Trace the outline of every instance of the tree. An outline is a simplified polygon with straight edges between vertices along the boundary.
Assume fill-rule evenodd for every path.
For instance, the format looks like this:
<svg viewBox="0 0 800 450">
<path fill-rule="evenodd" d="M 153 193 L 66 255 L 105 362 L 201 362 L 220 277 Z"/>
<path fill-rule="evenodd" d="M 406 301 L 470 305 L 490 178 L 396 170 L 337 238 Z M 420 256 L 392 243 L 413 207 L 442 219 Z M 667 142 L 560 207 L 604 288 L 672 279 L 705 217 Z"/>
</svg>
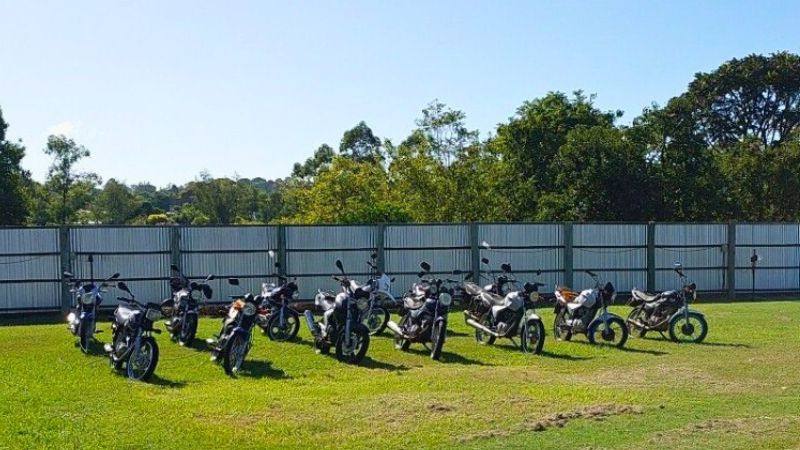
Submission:
<svg viewBox="0 0 800 450">
<path fill-rule="evenodd" d="M 28 213 L 28 206 L 25 195 L 25 183 L 29 175 L 21 166 L 21 162 L 25 154 L 25 148 L 21 144 L 8 141 L 6 137 L 6 131 L 9 126 L 3 119 L 2 111 L 0 108 L 0 206 L 0 225 L 18 225 L 24 222 Z"/>
<path fill-rule="evenodd" d="M 110 224 L 123 224 L 134 218 L 140 212 L 142 204 L 140 199 L 136 197 L 126 185 L 111 178 L 106 183 L 104 187 L 95 200 L 93 206 L 95 216 L 101 223 Z"/>
<path fill-rule="evenodd" d="M 449 108 L 444 104 L 435 99 L 422 110 L 422 117 L 416 120 L 416 124 L 430 144 L 432 153 L 448 166 L 466 148 L 477 143 L 479 134 L 477 130 L 468 130 L 464 123 L 466 116 L 464 112 Z"/>
<path fill-rule="evenodd" d="M 363 120 L 353 128 L 344 132 L 339 148 L 340 154 L 359 162 L 370 162 L 375 163 L 384 161 L 384 156 L 381 150 L 381 140 L 375 136 L 369 126 Z"/>
<path fill-rule="evenodd" d="M 552 175 L 555 180 L 555 190 L 543 195 L 538 212 L 537 220 L 608 221 L 648 220 L 652 215 L 651 182 L 645 156 L 646 148 L 627 138 L 622 130 L 602 126 L 588 127 L 581 126 L 571 131 L 567 136 L 566 142 L 559 150 L 551 167 Z"/>
<path fill-rule="evenodd" d="M 326 144 L 322 144 L 315 152 L 313 156 L 307 159 L 303 164 L 297 163 L 293 166 L 292 176 L 304 179 L 311 179 L 317 176 L 322 171 L 326 170 L 330 165 L 335 154 L 333 148 Z"/>
<path fill-rule="evenodd" d="M 53 216 L 63 224 L 68 223 L 74 216 L 88 201 L 92 192 L 87 187 L 91 186 L 92 188 L 101 182 L 99 176 L 90 172 L 77 172 L 75 166 L 80 160 L 90 156 L 89 150 L 62 135 L 50 135 L 44 153 L 53 157 L 54 161 L 49 168 L 46 185 L 58 198 L 57 211 Z"/>
<path fill-rule="evenodd" d="M 741 59 L 730 59 L 713 72 L 696 74 L 687 91 L 674 101 L 686 101 L 689 108 L 679 107 L 695 121 L 698 133 L 702 135 L 708 145 L 727 145 L 753 138 L 758 139 L 764 147 L 782 143 L 800 124 L 800 56 L 786 52 L 769 55 L 750 55 Z M 673 106 L 671 101 L 665 109 L 670 110 Z"/>
<path fill-rule="evenodd" d="M 532 220 L 537 217 L 538 201 L 542 195 L 553 191 L 553 181 L 550 170 L 551 165 L 559 150 L 566 141 L 568 133 L 580 126 L 613 128 L 615 119 L 621 116 L 621 111 L 601 111 L 593 106 L 594 96 L 584 96 L 581 91 L 576 91 L 571 99 L 561 92 L 549 93 L 545 97 L 526 102 L 517 110 L 517 114 L 506 123 L 500 124 L 497 129 L 496 136 L 489 141 L 489 150 L 501 159 L 497 174 L 501 192 L 507 199 L 507 209 L 501 214 L 507 220 Z"/>
</svg>

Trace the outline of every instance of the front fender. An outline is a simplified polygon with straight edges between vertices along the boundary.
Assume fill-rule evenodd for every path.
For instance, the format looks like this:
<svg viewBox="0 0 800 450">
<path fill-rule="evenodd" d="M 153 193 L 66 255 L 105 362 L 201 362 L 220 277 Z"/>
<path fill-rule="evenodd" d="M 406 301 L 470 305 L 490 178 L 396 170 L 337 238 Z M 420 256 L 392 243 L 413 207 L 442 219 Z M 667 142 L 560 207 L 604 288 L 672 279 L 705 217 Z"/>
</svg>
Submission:
<svg viewBox="0 0 800 450">
<path fill-rule="evenodd" d="M 698 311 L 687 308 L 689 307 L 684 306 L 677 311 L 670 317 L 670 321 L 688 312 L 690 314 L 698 315 L 702 317 L 703 318 L 705 318 L 704 314 Z"/>
<path fill-rule="evenodd" d="M 535 320 L 541 321 L 541 319 L 539 315 L 532 311 L 528 313 L 526 317 L 526 321 Z"/>
</svg>

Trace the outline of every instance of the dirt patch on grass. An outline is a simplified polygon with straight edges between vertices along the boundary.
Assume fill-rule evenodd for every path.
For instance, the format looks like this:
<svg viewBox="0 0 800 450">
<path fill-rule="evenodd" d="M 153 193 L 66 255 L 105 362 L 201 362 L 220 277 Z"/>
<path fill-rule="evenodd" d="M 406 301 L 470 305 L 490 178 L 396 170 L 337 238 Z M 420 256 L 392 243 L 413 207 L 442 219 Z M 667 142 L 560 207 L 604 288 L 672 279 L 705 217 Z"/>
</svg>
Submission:
<svg viewBox="0 0 800 450">
<path fill-rule="evenodd" d="M 440 403 L 432 403 L 427 406 L 428 411 L 440 413 L 445 413 L 454 411 L 454 408 L 452 406 Z"/>
<path fill-rule="evenodd" d="M 601 421 L 613 416 L 628 414 L 641 414 L 645 411 L 643 407 L 635 405 L 623 405 L 612 404 L 608 405 L 596 405 L 584 407 L 565 412 L 561 412 L 538 418 L 531 418 L 522 423 L 521 429 L 499 430 L 491 430 L 475 433 L 463 437 L 459 440 L 463 442 L 479 439 L 502 437 L 508 436 L 522 432 L 542 432 L 554 428 L 564 428 L 570 421 L 582 419 Z"/>
<path fill-rule="evenodd" d="M 768 436 L 774 438 L 785 436 L 797 440 L 796 431 L 800 423 L 800 416 L 784 416 L 778 417 L 762 416 L 758 417 L 715 419 L 711 419 L 685 426 L 677 429 L 655 433 L 649 442 L 664 447 L 680 447 L 682 443 L 688 443 L 701 444 L 707 442 L 711 445 L 724 435 L 726 442 L 731 442 L 731 436 L 735 436 L 742 443 L 755 443 Z"/>
</svg>

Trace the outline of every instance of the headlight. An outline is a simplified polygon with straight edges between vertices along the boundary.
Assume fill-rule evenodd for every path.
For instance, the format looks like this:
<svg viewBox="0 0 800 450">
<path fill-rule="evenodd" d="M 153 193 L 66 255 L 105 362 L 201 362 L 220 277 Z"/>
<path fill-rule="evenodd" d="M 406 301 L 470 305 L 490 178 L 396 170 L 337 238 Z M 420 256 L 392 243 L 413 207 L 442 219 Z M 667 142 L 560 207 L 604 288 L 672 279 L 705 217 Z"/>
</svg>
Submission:
<svg viewBox="0 0 800 450">
<path fill-rule="evenodd" d="M 75 322 L 76 318 L 76 316 L 73 312 L 69 313 L 66 319 L 68 323 L 72 323 Z"/>
<path fill-rule="evenodd" d="M 534 302 L 538 301 L 540 295 L 538 291 L 532 291 L 534 292 L 530 292 L 529 297 L 530 300 Z"/>
<path fill-rule="evenodd" d="M 439 301 L 442 306 L 449 306 L 452 302 L 452 296 L 448 293 L 444 292 L 446 293 L 442 293 L 439 297 Z"/>
<path fill-rule="evenodd" d="M 369 300 L 366 298 L 358 298 L 360 299 L 356 299 L 356 305 L 360 311 L 361 309 L 362 311 L 367 309 L 369 305 Z"/>
<path fill-rule="evenodd" d="M 82 295 L 81 298 L 81 302 L 85 305 L 90 305 L 94 304 L 95 300 L 95 296 L 93 292 L 91 293 L 87 293 Z"/>
<path fill-rule="evenodd" d="M 159 310 L 153 309 L 148 309 L 146 313 L 146 318 L 152 322 L 155 322 L 161 319 L 162 315 Z"/>
<path fill-rule="evenodd" d="M 256 308 L 254 304 L 252 303 L 245 303 L 244 308 L 243 306 L 242 310 L 246 317 L 247 316 L 251 316 L 255 314 L 256 312 Z"/>
</svg>

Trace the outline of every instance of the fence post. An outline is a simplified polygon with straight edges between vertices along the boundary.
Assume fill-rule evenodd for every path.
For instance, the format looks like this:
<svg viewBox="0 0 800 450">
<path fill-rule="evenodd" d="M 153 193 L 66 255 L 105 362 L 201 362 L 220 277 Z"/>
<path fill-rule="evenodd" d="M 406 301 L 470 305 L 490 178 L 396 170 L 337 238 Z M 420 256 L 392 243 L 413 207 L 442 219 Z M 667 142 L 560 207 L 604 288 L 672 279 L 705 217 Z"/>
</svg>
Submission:
<svg viewBox="0 0 800 450">
<path fill-rule="evenodd" d="M 480 285 L 480 273 L 481 261 L 479 239 L 479 230 L 478 223 L 472 222 L 469 225 L 469 237 L 471 252 L 471 264 L 472 280 Z"/>
<path fill-rule="evenodd" d="M 378 274 L 382 274 L 386 272 L 385 255 L 385 240 L 386 224 L 382 223 L 377 225 L 376 238 L 376 248 L 377 258 Z"/>
<path fill-rule="evenodd" d="M 278 269 L 278 274 L 282 276 L 287 276 L 287 257 L 286 253 L 287 249 L 286 240 L 286 229 L 285 225 L 277 225 L 277 247 L 279 268 Z"/>
<path fill-rule="evenodd" d="M 174 225 L 169 228 L 169 235 L 170 257 L 171 264 L 175 265 L 182 270 L 183 269 L 181 259 L 181 237 L 180 228 L 178 225 Z"/>
<path fill-rule="evenodd" d="M 562 230 L 564 246 L 563 257 L 564 279 L 564 285 L 571 287 L 573 287 L 573 283 L 574 279 L 573 274 L 574 269 L 573 264 L 573 222 L 564 222 L 562 225 Z"/>
<path fill-rule="evenodd" d="M 736 295 L 736 222 L 731 220 L 728 224 L 727 235 L 727 253 L 726 251 L 727 259 L 727 293 L 729 300 L 735 299 Z"/>
<path fill-rule="evenodd" d="M 655 234 L 656 226 L 655 222 L 651 221 L 647 225 L 647 255 L 646 259 L 647 265 L 647 281 L 646 283 L 648 292 L 656 292 L 656 273 L 655 240 Z"/>
<path fill-rule="evenodd" d="M 62 313 L 67 313 L 72 305 L 72 300 L 70 290 L 70 286 L 62 280 L 62 273 L 67 271 L 72 273 L 71 252 L 70 229 L 66 226 L 61 226 L 59 230 L 60 264 L 61 270 L 58 276 L 61 286 L 61 309 Z"/>
</svg>

